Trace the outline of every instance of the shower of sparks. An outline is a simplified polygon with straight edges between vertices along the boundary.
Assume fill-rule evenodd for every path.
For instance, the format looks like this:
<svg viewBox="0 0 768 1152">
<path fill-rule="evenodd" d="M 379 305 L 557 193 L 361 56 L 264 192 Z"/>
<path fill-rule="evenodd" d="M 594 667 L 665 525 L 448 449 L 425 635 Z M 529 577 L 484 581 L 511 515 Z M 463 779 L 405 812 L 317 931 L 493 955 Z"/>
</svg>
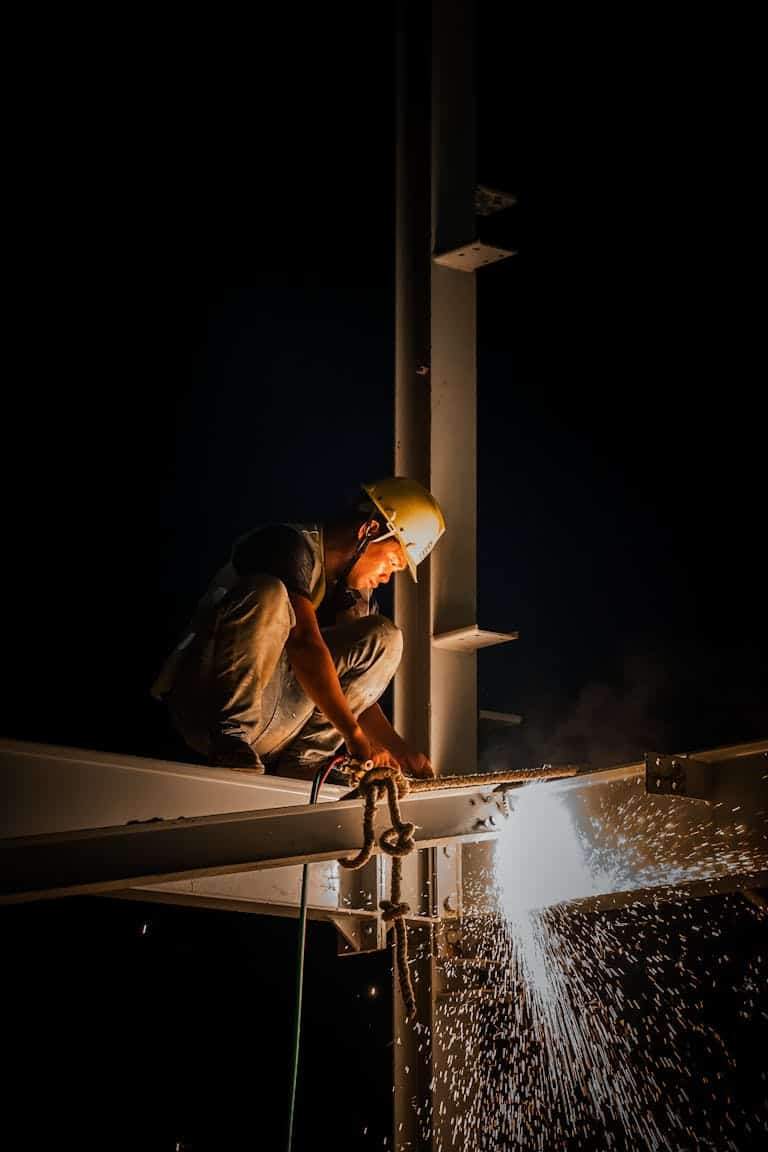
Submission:
<svg viewBox="0 0 768 1152">
<path fill-rule="evenodd" d="M 738 1131 L 763 1146 L 768 1129 L 768 1104 L 758 1116 L 740 1116 L 726 1093 L 735 1065 L 727 1045 L 706 1017 L 708 991 L 727 971 L 735 1013 L 747 1022 L 765 1016 L 767 963 L 761 955 L 733 971 L 713 940 L 723 933 L 723 921 L 734 912 L 768 923 L 767 912 L 732 896 L 719 902 L 720 917 L 701 922 L 697 904 L 669 886 L 768 867 L 765 834 L 750 839 L 746 827 L 732 824 L 706 806 L 692 821 L 690 805 L 678 808 L 637 791 L 592 801 L 587 812 L 575 810 L 565 789 L 535 785 L 517 790 L 509 832 L 497 840 L 492 865 L 471 881 L 460 950 L 443 963 L 443 993 L 438 999 L 433 1042 L 438 1053 L 433 1108 L 418 1108 L 423 1133 L 434 1132 L 436 1152 L 547 1152 L 585 1148 L 740 1152 L 730 1133 Z M 590 898 L 645 888 L 643 900 L 605 914 L 587 910 Z M 664 896 L 655 901 L 647 892 L 655 887 Z"/>
</svg>

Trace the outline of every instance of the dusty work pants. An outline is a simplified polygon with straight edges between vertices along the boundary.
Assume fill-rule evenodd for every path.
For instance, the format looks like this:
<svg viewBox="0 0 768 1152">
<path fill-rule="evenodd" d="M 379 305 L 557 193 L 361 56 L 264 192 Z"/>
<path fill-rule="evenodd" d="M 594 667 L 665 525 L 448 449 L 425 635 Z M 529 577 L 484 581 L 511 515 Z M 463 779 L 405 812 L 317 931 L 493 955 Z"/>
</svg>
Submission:
<svg viewBox="0 0 768 1152">
<path fill-rule="evenodd" d="M 195 622 L 196 637 L 183 652 L 168 701 L 174 723 L 188 745 L 208 758 L 218 734 L 232 735 L 247 742 L 261 758 L 268 771 L 307 776 L 339 748 L 343 737 L 300 687 L 287 658 L 284 645 L 296 619 L 284 583 L 268 574 L 245 579 Z M 355 718 L 378 701 L 397 670 L 402 652 L 402 633 L 388 618 L 376 614 L 348 621 L 321 631 L 334 661 L 344 695 Z"/>
</svg>

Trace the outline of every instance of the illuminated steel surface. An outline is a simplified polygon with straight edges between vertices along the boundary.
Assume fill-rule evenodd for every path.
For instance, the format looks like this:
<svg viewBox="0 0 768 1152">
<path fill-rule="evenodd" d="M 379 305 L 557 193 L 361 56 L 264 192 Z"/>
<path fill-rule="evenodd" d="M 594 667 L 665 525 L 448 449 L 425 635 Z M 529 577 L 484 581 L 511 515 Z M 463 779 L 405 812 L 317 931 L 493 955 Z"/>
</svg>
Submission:
<svg viewBox="0 0 768 1152">
<path fill-rule="evenodd" d="M 656 788 L 657 756 L 648 756 L 648 770 L 639 764 L 549 783 L 528 785 L 509 794 L 512 835 L 502 837 L 496 849 L 496 871 L 508 886 L 525 873 L 528 907 L 546 907 L 564 901 L 591 900 L 597 908 L 616 906 L 624 895 L 636 898 L 687 885 L 692 895 L 762 885 L 768 878 L 768 754 L 761 744 L 677 758 L 697 796 L 668 794 Z M 476 907 L 483 904 L 482 888 L 475 887 Z M 530 875 L 531 861 L 536 861 L 535 875 Z"/>
<path fill-rule="evenodd" d="M 361 841 L 362 801 L 354 800 L 315 806 L 297 806 L 122 826 L 0 840 L 0 898 L 4 902 L 86 892 L 98 892 L 196 876 L 209 876 L 333 858 L 358 851 Z M 448 838 L 481 838 L 497 825 L 501 810 L 499 799 L 486 790 L 465 789 L 404 797 L 401 803 L 402 819 L 416 823 L 416 845 L 423 848 Z M 388 815 L 381 808 L 377 813 L 377 836 L 388 827 Z"/>
</svg>

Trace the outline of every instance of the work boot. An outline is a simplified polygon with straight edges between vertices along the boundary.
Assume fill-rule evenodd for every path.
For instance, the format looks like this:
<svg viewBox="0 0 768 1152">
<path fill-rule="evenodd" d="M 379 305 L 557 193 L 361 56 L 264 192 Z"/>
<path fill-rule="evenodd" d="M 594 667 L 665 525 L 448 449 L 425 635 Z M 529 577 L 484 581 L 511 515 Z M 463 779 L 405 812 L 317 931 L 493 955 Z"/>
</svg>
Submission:
<svg viewBox="0 0 768 1152">
<path fill-rule="evenodd" d="M 209 765 L 213 767 L 225 767 L 233 770 L 261 774 L 265 773 L 265 768 L 259 756 L 248 742 L 233 734 L 219 732 L 212 736 L 210 750 L 208 758 Z"/>
</svg>

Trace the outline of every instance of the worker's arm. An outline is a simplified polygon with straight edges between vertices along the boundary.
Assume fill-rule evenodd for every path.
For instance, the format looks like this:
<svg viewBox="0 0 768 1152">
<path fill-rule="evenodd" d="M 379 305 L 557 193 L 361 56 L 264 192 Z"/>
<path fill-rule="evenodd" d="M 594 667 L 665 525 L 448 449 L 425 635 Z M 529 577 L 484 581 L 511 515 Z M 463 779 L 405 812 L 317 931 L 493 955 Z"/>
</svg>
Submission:
<svg viewBox="0 0 768 1152">
<path fill-rule="evenodd" d="M 297 620 L 286 641 L 286 652 L 292 668 L 300 685 L 309 697 L 341 734 L 350 755 L 364 761 L 370 758 L 371 752 L 369 738 L 350 710 L 343 692 L 333 660 L 319 628 L 314 608 L 308 599 L 298 594 L 288 593 Z"/>
<path fill-rule="evenodd" d="M 404 773 L 419 778 L 433 778 L 435 773 L 428 757 L 422 753 L 413 752 L 392 726 L 381 708 L 378 704 L 374 704 L 359 716 L 359 724 L 374 746 L 381 746 L 387 751 Z"/>
</svg>

